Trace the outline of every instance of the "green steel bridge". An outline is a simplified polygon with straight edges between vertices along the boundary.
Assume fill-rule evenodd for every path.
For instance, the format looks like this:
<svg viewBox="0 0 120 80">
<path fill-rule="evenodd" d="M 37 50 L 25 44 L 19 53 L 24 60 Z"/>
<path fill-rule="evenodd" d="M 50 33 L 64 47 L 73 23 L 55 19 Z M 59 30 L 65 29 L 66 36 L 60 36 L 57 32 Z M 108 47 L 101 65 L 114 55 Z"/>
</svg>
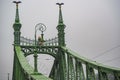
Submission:
<svg viewBox="0 0 120 80">
<path fill-rule="evenodd" d="M 64 30 L 66 26 L 65 25 L 63 21 L 62 14 L 61 5 L 62 7 L 63 3 L 57 3 L 57 4 L 59 7 L 59 18 L 57 27 L 58 33 L 58 37 L 52 38 L 53 39 L 44 40 L 44 36 L 43 32 L 44 32 L 46 28 L 44 24 L 40 23 L 35 26 L 35 39 L 31 40 L 32 39 L 28 39 L 22 36 L 20 30 L 22 25 L 21 24 L 19 19 L 18 4 L 22 2 L 18 1 L 14 1 L 12 2 L 16 4 L 16 12 L 15 23 L 13 24 L 14 32 L 14 56 L 13 73 L 12 80 L 116 80 L 120 80 L 120 68 L 116 68 L 101 64 L 94 61 L 88 59 L 79 55 L 68 48 L 66 47 L 65 40 L 65 34 Z M 54 58 L 54 62 L 51 69 L 49 76 L 50 77 L 47 77 L 43 74 L 39 72 L 38 71 L 37 62 L 38 58 L 38 54 L 46 54 L 51 56 Z M 34 60 L 34 68 L 30 65 L 26 58 L 26 57 L 30 55 L 35 55 L 33 56 Z M 39 30 L 42 32 L 41 36 L 42 37 L 37 40 L 36 39 L 36 34 L 37 30 Z M 40 28 L 37 28 L 38 27 Z M 112 79 L 111 78 L 112 76 Z"/>
</svg>

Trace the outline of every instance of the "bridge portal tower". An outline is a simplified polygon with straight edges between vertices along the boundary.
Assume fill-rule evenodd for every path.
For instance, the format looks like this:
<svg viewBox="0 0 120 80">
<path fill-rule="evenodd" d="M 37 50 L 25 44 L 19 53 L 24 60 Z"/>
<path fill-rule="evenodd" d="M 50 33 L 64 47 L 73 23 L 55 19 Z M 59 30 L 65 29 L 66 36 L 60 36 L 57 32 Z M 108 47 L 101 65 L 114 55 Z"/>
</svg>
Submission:
<svg viewBox="0 0 120 80">
<path fill-rule="evenodd" d="M 16 10 L 15 23 L 13 24 L 14 32 L 14 45 L 20 45 L 20 34 L 21 34 L 20 30 L 22 25 L 21 24 L 19 19 L 19 15 L 18 4 L 22 2 L 19 1 L 14 1 L 12 2 L 16 4 Z"/>
</svg>

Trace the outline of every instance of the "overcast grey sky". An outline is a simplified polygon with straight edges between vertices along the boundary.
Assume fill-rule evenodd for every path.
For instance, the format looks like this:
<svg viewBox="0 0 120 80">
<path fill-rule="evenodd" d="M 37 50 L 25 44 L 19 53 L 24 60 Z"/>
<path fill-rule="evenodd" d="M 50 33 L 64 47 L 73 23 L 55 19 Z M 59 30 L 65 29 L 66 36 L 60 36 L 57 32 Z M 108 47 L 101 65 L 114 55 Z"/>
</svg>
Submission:
<svg viewBox="0 0 120 80">
<path fill-rule="evenodd" d="M 23 36 L 30 38 L 34 38 L 34 28 L 37 23 L 44 23 L 47 27 L 47 29 L 45 33 L 45 37 L 46 39 L 57 36 L 57 32 L 56 28 L 58 21 L 58 6 L 56 6 L 56 2 L 62 2 L 66 4 L 62 7 L 63 12 L 63 16 L 64 22 L 66 25 L 65 34 L 66 32 L 66 41 L 67 47 L 71 48 L 74 51 L 83 56 L 98 62 L 104 62 L 104 64 L 117 67 L 120 67 L 120 63 L 119 65 L 120 59 L 120 47 L 116 48 L 116 47 L 120 45 L 120 0 L 22 0 L 22 2 L 19 6 L 20 17 L 20 21 L 22 25 L 21 31 Z M 0 54 L 0 80 L 7 80 L 7 74 L 9 71 L 10 75 L 10 79 L 12 75 L 13 55 L 13 45 L 12 47 L 13 41 L 13 28 L 12 26 L 14 22 L 15 14 L 15 4 L 12 3 L 13 0 L 1 0 L 0 3 Z M 106 52 L 105 54 L 94 59 L 92 58 L 102 53 Z M 113 59 L 115 60 L 110 60 Z"/>
</svg>

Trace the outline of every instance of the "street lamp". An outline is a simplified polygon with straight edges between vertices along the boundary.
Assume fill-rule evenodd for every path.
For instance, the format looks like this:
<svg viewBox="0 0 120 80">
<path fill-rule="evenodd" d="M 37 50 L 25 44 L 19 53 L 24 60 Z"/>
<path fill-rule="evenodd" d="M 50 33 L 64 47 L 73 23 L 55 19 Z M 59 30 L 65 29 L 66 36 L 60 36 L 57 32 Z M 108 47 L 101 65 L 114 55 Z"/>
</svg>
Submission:
<svg viewBox="0 0 120 80">
<path fill-rule="evenodd" d="M 42 41 L 40 42 L 44 42 L 44 37 L 43 39 L 44 34 L 42 33 L 46 30 L 46 26 L 42 23 L 38 23 L 35 27 L 35 45 L 37 45 L 36 40 L 36 36 L 37 30 L 40 30 L 41 32 L 41 37 Z"/>
<path fill-rule="evenodd" d="M 46 26 L 42 23 L 38 23 L 35 27 L 35 45 L 34 58 L 34 72 L 37 73 L 38 72 L 37 65 L 37 59 L 38 55 L 37 54 L 37 48 L 36 50 L 37 46 L 36 48 L 37 44 L 36 41 L 37 43 L 36 38 L 36 34 L 39 29 L 41 31 L 41 35 L 42 41 L 44 41 L 43 36 L 44 34 L 42 33 L 46 30 Z"/>
</svg>

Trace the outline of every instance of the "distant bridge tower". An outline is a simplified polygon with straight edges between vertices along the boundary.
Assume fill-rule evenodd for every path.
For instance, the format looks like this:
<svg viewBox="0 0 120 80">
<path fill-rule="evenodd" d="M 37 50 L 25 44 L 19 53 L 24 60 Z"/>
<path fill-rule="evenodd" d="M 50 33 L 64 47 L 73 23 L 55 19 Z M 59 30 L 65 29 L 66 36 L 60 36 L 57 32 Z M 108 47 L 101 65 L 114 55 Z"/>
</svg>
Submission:
<svg viewBox="0 0 120 80">
<path fill-rule="evenodd" d="M 18 1 L 14 1 L 12 2 L 16 4 L 16 12 L 15 23 L 13 24 L 14 32 L 14 45 L 20 45 L 20 37 L 21 31 L 20 33 L 21 25 L 19 18 L 19 15 L 18 4 L 22 2 Z"/>
</svg>

